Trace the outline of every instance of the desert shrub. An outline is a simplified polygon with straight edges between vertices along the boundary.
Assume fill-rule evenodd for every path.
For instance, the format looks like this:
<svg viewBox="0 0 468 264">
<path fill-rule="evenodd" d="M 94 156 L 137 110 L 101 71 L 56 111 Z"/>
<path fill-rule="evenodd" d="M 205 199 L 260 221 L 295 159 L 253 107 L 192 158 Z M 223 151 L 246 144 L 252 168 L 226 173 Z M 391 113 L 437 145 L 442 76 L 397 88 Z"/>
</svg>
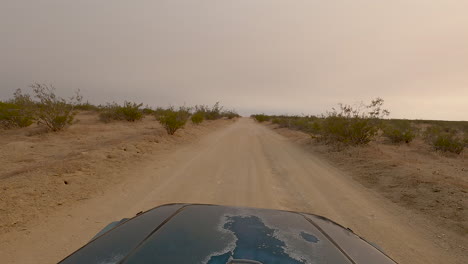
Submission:
<svg viewBox="0 0 468 264">
<path fill-rule="evenodd" d="M 190 112 L 185 108 L 180 108 L 178 111 L 174 110 L 172 107 L 167 109 L 164 112 L 157 116 L 157 119 L 160 124 L 164 127 L 169 135 L 173 135 L 178 129 L 183 128 L 187 121 L 190 114 Z"/>
<path fill-rule="evenodd" d="M 160 116 L 164 115 L 165 114 L 169 111 L 171 111 L 172 108 L 167 108 L 167 109 L 160 107 L 158 107 L 154 110 L 153 115 L 154 115 L 156 119 Z"/>
<path fill-rule="evenodd" d="M 22 127 L 26 127 L 30 125 L 34 122 L 35 118 L 34 113 L 34 103 L 31 99 L 29 95 L 22 93 L 19 88 L 14 94 L 14 98 L 6 102 L 0 102 L 0 127 L 7 129 L 12 128 Z"/>
<path fill-rule="evenodd" d="M 84 103 L 81 103 L 74 106 L 75 111 L 76 110 L 87 111 L 98 111 L 101 109 L 98 106 L 91 104 L 88 102 Z"/>
<path fill-rule="evenodd" d="M 21 127 L 26 127 L 32 124 L 35 118 L 31 115 L 26 115 L 22 114 L 22 108 L 16 104 L 12 103 L 0 102 L 0 127 L 5 129 Z"/>
<path fill-rule="evenodd" d="M 205 119 L 209 120 L 213 120 L 220 119 L 222 116 L 221 112 L 223 107 L 219 105 L 219 102 L 216 102 L 211 109 L 208 109 L 206 106 L 206 112 L 204 113 L 205 115 Z"/>
<path fill-rule="evenodd" d="M 221 115 L 223 117 L 227 117 L 225 118 L 231 119 L 240 117 L 240 115 L 234 110 L 225 110 L 227 111 L 223 111 Z"/>
<path fill-rule="evenodd" d="M 145 115 L 154 115 L 155 111 L 155 109 L 154 111 L 151 107 L 147 106 L 141 110 L 142 114 Z"/>
<path fill-rule="evenodd" d="M 276 118 L 276 121 L 279 126 L 279 127 L 284 128 L 290 128 L 291 120 L 290 118 L 286 117 L 280 117 Z"/>
<path fill-rule="evenodd" d="M 271 118 L 267 115 L 263 114 L 254 114 L 256 115 L 251 115 L 251 117 L 255 119 L 257 121 L 261 123 L 262 122 L 269 121 L 270 119 Z"/>
<path fill-rule="evenodd" d="M 401 142 L 409 143 L 416 137 L 417 131 L 417 130 L 412 127 L 409 121 L 403 120 L 392 120 L 394 121 L 390 123 L 385 126 L 382 131 L 383 131 L 383 136 L 387 137 L 392 143 L 403 143 Z"/>
<path fill-rule="evenodd" d="M 316 134 L 320 132 L 320 125 L 319 120 L 317 117 L 313 116 L 294 116 L 289 118 L 288 126 L 289 128 L 299 130 L 307 133 L 311 133 Z"/>
<path fill-rule="evenodd" d="M 424 137 L 425 141 L 431 145 L 435 150 L 460 154 L 463 150 L 466 144 L 465 140 L 460 136 L 458 130 L 456 130 L 438 125 L 432 125 L 434 126 L 428 127 L 424 133 Z"/>
<path fill-rule="evenodd" d="M 458 138 L 454 135 L 449 133 L 442 133 L 438 135 L 437 135 L 432 143 L 433 146 L 435 150 L 454 153 L 459 154 L 464 150 L 465 144 L 462 140 Z"/>
<path fill-rule="evenodd" d="M 116 103 L 108 104 L 103 107 L 99 115 L 100 120 L 106 123 L 110 122 L 113 120 L 123 120 L 133 122 L 143 119 L 143 114 L 140 108 L 143 105 L 132 102 L 125 101 L 122 106 Z"/>
<path fill-rule="evenodd" d="M 38 101 L 35 106 L 35 111 L 38 123 L 45 126 L 52 131 L 58 131 L 73 123 L 75 113 L 73 108 L 82 101 L 82 97 L 77 90 L 76 95 L 67 100 L 56 95 L 55 93 L 55 89 L 52 85 L 48 85 L 36 83 L 31 86 L 35 96 Z"/>
<path fill-rule="evenodd" d="M 203 122 L 204 118 L 204 114 L 201 112 L 197 112 L 195 113 L 191 116 L 191 120 L 193 124 L 199 124 Z"/>
<path fill-rule="evenodd" d="M 381 108 L 383 104 L 383 99 L 377 98 L 368 105 L 361 105 L 356 107 L 340 104 L 340 108 L 338 110 L 334 109 L 325 116 L 321 122 L 320 132 L 324 141 L 331 143 L 341 143 L 355 145 L 367 144 L 374 138 L 378 131 L 380 126 L 380 119 L 389 114 L 389 112 Z"/>
<path fill-rule="evenodd" d="M 313 122 L 309 124 L 308 132 L 309 132 L 313 134 L 319 134 L 321 130 L 321 126 L 319 122 L 317 121 L 313 121 Z"/>
</svg>

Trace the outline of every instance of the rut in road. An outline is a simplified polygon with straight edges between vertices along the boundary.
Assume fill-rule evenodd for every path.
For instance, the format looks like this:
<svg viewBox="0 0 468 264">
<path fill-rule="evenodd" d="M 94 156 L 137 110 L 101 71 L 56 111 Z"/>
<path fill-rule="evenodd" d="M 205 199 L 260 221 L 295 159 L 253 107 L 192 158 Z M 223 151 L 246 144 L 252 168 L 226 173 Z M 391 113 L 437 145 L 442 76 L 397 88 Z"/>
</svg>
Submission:
<svg viewBox="0 0 468 264">
<path fill-rule="evenodd" d="M 268 128 L 256 123 L 252 119 L 243 118 L 229 126 L 214 132 L 189 145 L 182 147 L 166 156 L 154 156 L 154 161 L 133 171 L 126 182 L 110 190 L 100 197 L 93 199 L 67 213 L 75 217 L 71 218 L 66 215 L 57 215 L 33 231 L 27 242 L 18 243 L 17 249 L 35 247 L 37 252 L 31 254 L 30 258 L 40 259 L 46 262 L 56 261 L 75 250 L 106 223 L 166 203 L 203 203 L 281 209 L 307 212 L 325 216 L 353 230 L 358 234 L 379 245 L 392 257 L 400 263 L 462 263 L 461 256 L 454 256 L 433 243 L 431 231 L 419 218 L 404 209 L 400 208 L 355 182 L 347 175 Z M 61 251 L 52 251 L 59 246 Z M 68 239 L 70 233 L 75 234 Z"/>
</svg>

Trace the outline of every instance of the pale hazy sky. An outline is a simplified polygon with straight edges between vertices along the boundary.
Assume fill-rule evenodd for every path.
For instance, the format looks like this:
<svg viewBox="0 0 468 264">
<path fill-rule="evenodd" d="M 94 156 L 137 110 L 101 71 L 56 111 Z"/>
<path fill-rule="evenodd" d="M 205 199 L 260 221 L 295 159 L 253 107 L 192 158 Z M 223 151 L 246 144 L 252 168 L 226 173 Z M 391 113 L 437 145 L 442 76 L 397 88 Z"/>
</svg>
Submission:
<svg viewBox="0 0 468 264">
<path fill-rule="evenodd" d="M 185 0 L 125 0 L 0 0 L 0 99 L 8 99 L 16 88 L 26 89 L 33 82 L 53 83 L 62 95 L 70 95 L 72 90 L 79 88 L 89 102 L 98 103 L 128 99 L 153 105 L 210 104 L 218 101 L 245 114 L 253 112 L 311 114 L 321 113 L 340 102 L 351 103 L 379 96 L 384 98 L 393 117 L 457 120 L 468 120 L 468 0 L 282 0 Z"/>
</svg>

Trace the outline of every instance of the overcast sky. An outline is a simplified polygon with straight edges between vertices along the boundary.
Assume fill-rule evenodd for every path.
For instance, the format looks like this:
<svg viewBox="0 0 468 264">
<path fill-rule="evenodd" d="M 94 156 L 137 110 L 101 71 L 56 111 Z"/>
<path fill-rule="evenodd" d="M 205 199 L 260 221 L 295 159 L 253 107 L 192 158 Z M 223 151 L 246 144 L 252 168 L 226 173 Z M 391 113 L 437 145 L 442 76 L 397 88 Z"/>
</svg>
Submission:
<svg viewBox="0 0 468 264">
<path fill-rule="evenodd" d="M 392 117 L 457 120 L 468 120 L 468 0 L 282 0 L 185 0 L 134 0 L 0 0 L 0 99 L 8 99 L 16 88 L 27 89 L 32 82 L 50 83 L 56 86 L 60 95 L 67 96 L 79 88 L 86 99 L 95 104 L 111 101 L 121 102 L 125 99 L 142 102 L 153 106 L 209 104 L 219 101 L 226 106 L 235 108 L 245 115 L 254 112 L 299 114 L 316 114 L 324 112 L 339 102 L 354 103 L 361 100 L 366 101 L 378 96 L 383 97 Z"/>
</svg>

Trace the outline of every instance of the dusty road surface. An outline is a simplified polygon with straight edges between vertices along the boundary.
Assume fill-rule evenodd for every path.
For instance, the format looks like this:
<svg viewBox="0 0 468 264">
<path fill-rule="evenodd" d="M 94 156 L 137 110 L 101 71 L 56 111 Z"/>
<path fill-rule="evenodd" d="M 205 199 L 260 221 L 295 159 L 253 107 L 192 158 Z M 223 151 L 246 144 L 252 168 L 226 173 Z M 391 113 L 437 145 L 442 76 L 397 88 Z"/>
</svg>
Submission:
<svg viewBox="0 0 468 264">
<path fill-rule="evenodd" d="M 103 194 L 70 208 L 64 208 L 24 232 L 13 232 L 3 235 L 0 240 L 0 258 L 2 263 L 52 263 L 58 261 L 82 245 L 109 222 L 120 219 L 165 203 L 185 202 L 190 203 L 204 203 L 295 210 L 324 215 L 352 229 L 358 234 L 379 245 L 391 256 L 400 263 L 414 264 L 421 263 L 468 263 L 461 250 L 448 249 L 434 241 L 436 233 L 428 221 L 401 208 L 355 182 L 345 174 L 334 168 L 270 129 L 245 118 L 163 156 L 155 156 L 153 161 L 121 172 L 129 175 L 124 182 L 110 188 Z"/>
</svg>

